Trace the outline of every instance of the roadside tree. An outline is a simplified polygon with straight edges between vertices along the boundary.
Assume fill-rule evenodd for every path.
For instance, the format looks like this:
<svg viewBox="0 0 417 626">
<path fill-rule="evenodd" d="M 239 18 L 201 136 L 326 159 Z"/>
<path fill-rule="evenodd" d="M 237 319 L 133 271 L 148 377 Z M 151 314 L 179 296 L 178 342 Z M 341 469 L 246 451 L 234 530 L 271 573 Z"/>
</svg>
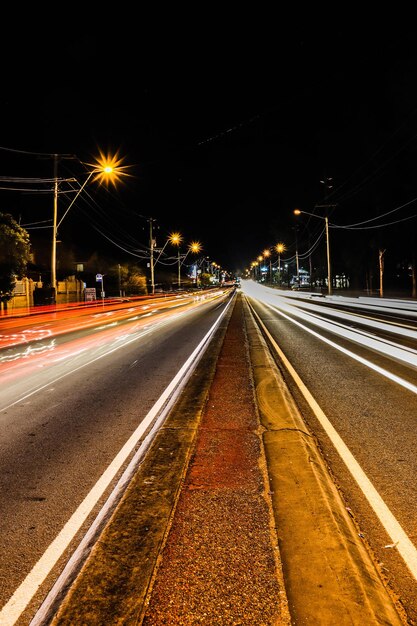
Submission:
<svg viewBox="0 0 417 626">
<path fill-rule="evenodd" d="M 0 302 L 5 311 L 7 311 L 7 302 L 12 298 L 15 285 L 17 280 L 22 278 L 25 274 L 27 265 L 31 257 L 29 235 L 27 231 L 18 224 L 10 214 L 0 213 Z"/>
</svg>

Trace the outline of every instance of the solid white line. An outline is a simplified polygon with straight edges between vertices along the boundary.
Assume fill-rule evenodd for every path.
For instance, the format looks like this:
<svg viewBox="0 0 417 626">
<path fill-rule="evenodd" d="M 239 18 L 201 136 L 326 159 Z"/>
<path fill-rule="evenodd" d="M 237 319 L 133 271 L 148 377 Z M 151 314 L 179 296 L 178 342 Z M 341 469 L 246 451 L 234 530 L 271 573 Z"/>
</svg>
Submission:
<svg viewBox="0 0 417 626">
<path fill-rule="evenodd" d="M 327 417 L 273 338 L 255 311 L 251 308 L 278 355 L 293 378 L 298 387 L 332 442 L 340 456 L 363 493 L 401 555 L 412 575 L 417 581 L 417 550 L 402 527 L 383 500 Z M 291 321 L 295 321 L 282 313 L 278 312 Z M 299 322 L 293 322 L 305 329 Z M 311 333 L 318 336 L 316 332 Z M 349 353 L 345 349 L 343 352 Z M 358 359 L 363 362 L 366 360 Z"/>
<path fill-rule="evenodd" d="M 183 365 L 171 382 L 134 432 L 74 513 L 23 581 L 0 611 L 0 626 L 13 626 L 16 622 L 65 550 L 71 542 L 119 470 L 143 435 L 164 407 L 180 382 L 213 333 L 228 307 L 231 299 L 226 307 Z"/>
</svg>

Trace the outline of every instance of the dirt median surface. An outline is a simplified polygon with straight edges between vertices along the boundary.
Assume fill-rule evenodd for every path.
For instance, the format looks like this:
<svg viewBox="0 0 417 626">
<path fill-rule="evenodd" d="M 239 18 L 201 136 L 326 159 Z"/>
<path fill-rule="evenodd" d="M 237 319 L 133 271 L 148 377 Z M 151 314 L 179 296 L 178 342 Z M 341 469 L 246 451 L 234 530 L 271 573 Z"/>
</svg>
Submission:
<svg viewBox="0 0 417 626">
<path fill-rule="evenodd" d="M 388 624 L 394 626 L 407 623 L 357 534 L 354 525 L 326 471 L 312 437 L 302 421 L 252 317 L 246 300 L 239 294 L 191 380 L 166 421 L 97 544 L 59 608 L 48 623 L 57 625 L 189 625 L 193 624 L 258 626 L 295 624 L 358 625 Z"/>
</svg>

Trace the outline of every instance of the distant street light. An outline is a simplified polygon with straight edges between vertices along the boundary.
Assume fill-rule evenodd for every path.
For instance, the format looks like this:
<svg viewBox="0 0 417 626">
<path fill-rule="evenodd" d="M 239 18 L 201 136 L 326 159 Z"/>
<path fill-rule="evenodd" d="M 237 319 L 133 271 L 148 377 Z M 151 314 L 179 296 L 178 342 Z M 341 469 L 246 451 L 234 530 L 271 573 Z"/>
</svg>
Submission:
<svg viewBox="0 0 417 626">
<path fill-rule="evenodd" d="M 172 233 L 169 238 L 169 242 L 173 244 L 178 246 L 178 289 L 180 289 L 181 281 L 181 265 L 180 248 L 180 244 L 183 240 L 182 236 L 178 233 Z"/>
<path fill-rule="evenodd" d="M 258 261 L 259 266 L 259 270 L 258 275 L 259 273 L 259 281 L 262 282 L 262 269 L 261 264 L 263 260 L 263 256 L 261 255 L 259 255 L 257 259 Z"/>
<path fill-rule="evenodd" d="M 155 292 L 154 269 L 165 249 L 169 242 L 174 245 L 178 245 L 182 240 L 180 233 L 175 232 L 170 234 L 165 243 L 163 247 L 159 251 L 158 256 L 154 262 L 153 257 L 153 249 L 154 245 L 152 233 L 151 229 L 151 255 L 150 259 L 151 269 L 151 278 L 152 294 L 156 293 Z M 150 219 L 151 224 L 155 220 Z"/>
<path fill-rule="evenodd" d="M 52 237 L 51 270 L 51 284 L 53 303 L 56 303 L 56 255 L 57 233 L 59 227 L 78 197 L 85 187 L 91 177 L 95 175 L 93 180 L 97 181 L 101 184 L 111 182 L 115 185 L 122 177 L 127 175 L 126 171 L 127 167 L 121 165 L 122 161 L 117 154 L 112 156 L 108 155 L 107 156 L 100 152 L 99 156 L 94 164 L 90 164 L 94 169 L 91 170 L 86 179 L 79 189 L 64 213 L 59 222 L 58 221 L 58 180 L 55 175 L 54 198 L 53 232 Z"/>
<path fill-rule="evenodd" d="M 202 246 L 200 242 L 194 241 L 196 242 L 191 242 L 188 247 L 188 251 L 187 252 L 183 258 L 181 264 L 182 265 L 184 264 L 185 260 L 190 252 L 194 254 L 198 254 L 202 249 Z M 194 281 L 196 285 L 197 283 L 197 268 L 195 265 L 195 279 Z"/>
<path fill-rule="evenodd" d="M 275 249 L 278 254 L 278 267 L 279 283 L 281 286 L 281 254 L 282 254 L 286 251 L 286 247 L 284 243 L 277 243 L 275 247 Z"/>
<path fill-rule="evenodd" d="M 330 252 L 329 237 L 329 233 L 328 216 L 321 216 L 297 209 L 295 209 L 294 212 L 295 215 L 306 214 L 310 216 L 325 220 L 326 245 L 327 253 L 327 266 L 328 288 L 328 295 L 332 295 L 331 274 Z"/>
<path fill-rule="evenodd" d="M 272 285 L 272 265 L 271 254 L 269 249 L 265 249 L 263 252 L 264 257 L 269 258 L 269 266 L 270 282 Z"/>
</svg>

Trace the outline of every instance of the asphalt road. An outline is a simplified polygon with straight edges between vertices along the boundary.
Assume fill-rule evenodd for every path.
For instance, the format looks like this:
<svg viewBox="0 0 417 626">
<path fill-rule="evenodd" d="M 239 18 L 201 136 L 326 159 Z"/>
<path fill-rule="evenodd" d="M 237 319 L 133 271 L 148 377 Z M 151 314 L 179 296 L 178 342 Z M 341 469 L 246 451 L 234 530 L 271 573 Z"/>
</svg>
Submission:
<svg viewBox="0 0 417 626">
<path fill-rule="evenodd" d="M 344 319 L 335 316 L 341 311 L 350 309 L 336 302 L 323 301 L 321 311 L 315 298 L 312 310 L 302 309 L 308 316 L 302 319 L 294 299 L 280 298 L 260 288 L 253 290 L 249 284 L 244 288 L 250 296 L 249 301 L 275 343 L 279 354 L 277 358 L 287 383 L 311 432 L 316 436 L 324 458 L 350 512 L 357 522 L 360 534 L 381 566 L 389 584 L 404 606 L 412 623 L 417 623 L 417 563 L 416 559 L 417 533 L 416 451 L 417 435 L 417 350 L 415 303 L 409 302 L 409 311 L 395 311 L 387 304 L 383 310 L 376 308 L 369 309 L 367 303 L 349 310 L 355 315 Z M 336 449 L 332 432 L 302 392 L 303 383 L 366 477 L 359 484 L 342 458 L 344 452 Z M 367 480 L 376 491 L 382 501 L 370 504 Z M 400 525 L 393 535 L 386 528 L 393 522 L 389 515 Z M 290 372 L 293 367 L 295 378 Z"/>
<path fill-rule="evenodd" d="M 203 301 L 177 302 L 159 312 L 142 311 L 143 315 L 133 315 L 121 325 L 110 318 L 98 321 L 88 330 L 72 325 L 68 332 L 53 339 L 53 346 L 19 359 L 16 355 L 23 347 L 15 346 L 15 360 L 8 349 L 8 363 L 3 363 L 0 373 L 0 450 L 0 540 L 2 557 L 0 561 L 0 593 L 1 607 L 6 603 L 120 451 L 223 310 L 229 298 L 227 294 Z M 41 601 L 106 498 L 132 455 L 133 450 L 103 493 L 77 534 L 28 605 L 18 623 L 27 624 Z"/>
<path fill-rule="evenodd" d="M 0 565 L 3 604 L 8 599 L 118 453 L 210 327 L 223 306 L 217 299 L 192 312 L 186 304 L 173 303 L 163 310 L 124 313 L 124 322 L 106 315 L 88 330 L 69 323 L 65 334 L 44 338 L 45 351 L 0 365 L 1 473 L 1 538 L 3 558 Z M 310 430 L 314 434 L 330 472 L 358 528 L 358 533 L 374 556 L 393 591 L 404 606 L 411 623 L 417 623 L 416 543 L 417 497 L 414 489 L 416 469 L 415 455 L 417 404 L 416 313 L 413 301 L 405 313 L 388 302 L 383 310 L 373 304 L 321 299 L 291 293 L 291 299 L 260 291 L 250 294 L 249 301 L 277 354 L 277 362 Z M 19 620 L 19 626 L 27 623 L 111 489 L 110 485 Z M 328 427 L 326 419 L 364 475 L 358 477 Z M 369 493 L 370 484 L 382 503 L 382 513 Z M 410 549 L 402 550 L 406 537 Z M 322 413 L 308 400 L 315 400 Z M 398 526 L 392 532 L 392 519 Z"/>
</svg>

